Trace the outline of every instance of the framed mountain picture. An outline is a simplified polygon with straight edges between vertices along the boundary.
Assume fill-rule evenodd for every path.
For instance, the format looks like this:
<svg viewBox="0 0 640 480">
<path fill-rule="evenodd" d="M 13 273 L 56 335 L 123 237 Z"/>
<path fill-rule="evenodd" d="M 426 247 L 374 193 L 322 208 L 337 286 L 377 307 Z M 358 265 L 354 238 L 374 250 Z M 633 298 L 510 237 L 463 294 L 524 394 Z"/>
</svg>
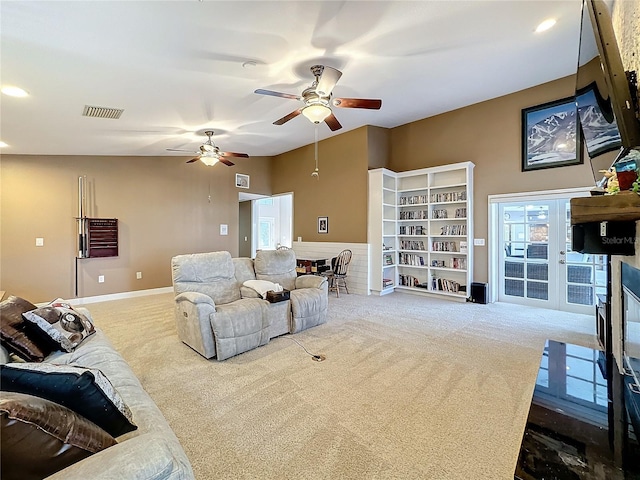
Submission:
<svg viewBox="0 0 640 480">
<path fill-rule="evenodd" d="M 527 171 L 579 164 L 583 164 L 583 143 L 574 96 L 528 108 L 522 110 L 522 172 Z"/>
</svg>

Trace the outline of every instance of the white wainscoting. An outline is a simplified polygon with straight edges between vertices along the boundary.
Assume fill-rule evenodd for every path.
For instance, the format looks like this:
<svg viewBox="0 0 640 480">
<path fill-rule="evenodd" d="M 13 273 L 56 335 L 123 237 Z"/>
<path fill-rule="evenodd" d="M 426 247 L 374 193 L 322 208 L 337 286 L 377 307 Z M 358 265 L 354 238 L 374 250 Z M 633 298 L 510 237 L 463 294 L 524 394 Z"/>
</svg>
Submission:
<svg viewBox="0 0 640 480">
<path fill-rule="evenodd" d="M 347 249 L 352 250 L 352 258 L 348 269 L 347 284 L 350 293 L 365 295 L 369 295 L 369 244 L 365 243 L 345 243 L 323 242 L 293 242 L 292 247 L 296 254 L 296 258 L 307 259 L 325 258 L 330 259 L 338 255 L 342 250 Z"/>
</svg>

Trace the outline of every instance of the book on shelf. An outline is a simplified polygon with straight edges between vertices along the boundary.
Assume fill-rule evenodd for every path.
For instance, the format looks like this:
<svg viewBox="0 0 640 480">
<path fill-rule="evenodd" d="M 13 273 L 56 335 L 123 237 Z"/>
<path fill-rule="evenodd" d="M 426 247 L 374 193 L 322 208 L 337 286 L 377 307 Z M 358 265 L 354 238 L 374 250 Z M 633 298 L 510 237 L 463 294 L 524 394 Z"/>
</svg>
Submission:
<svg viewBox="0 0 640 480">
<path fill-rule="evenodd" d="M 467 242 L 465 241 L 461 241 L 460 244 L 460 253 L 464 253 L 466 254 L 468 250 L 467 247 Z"/>
<path fill-rule="evenodd" d="M 385 254 L 384 258 L 385 264 L 386 265 L 393 265 L 393 258 L 391 254 Z"/>
<path fill-rule="evenodd" d="M 392 279 L 383 278 L 383 288 L 387 288 L 393 286 L 394 284 Z"/>
</svg>

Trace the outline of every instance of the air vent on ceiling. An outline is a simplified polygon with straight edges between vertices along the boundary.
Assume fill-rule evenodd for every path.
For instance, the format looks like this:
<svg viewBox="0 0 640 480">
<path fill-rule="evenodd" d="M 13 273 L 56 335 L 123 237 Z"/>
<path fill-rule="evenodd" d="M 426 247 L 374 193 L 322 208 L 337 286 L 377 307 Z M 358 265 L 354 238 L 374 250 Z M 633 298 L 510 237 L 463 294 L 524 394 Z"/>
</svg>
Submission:
<svg viewBox="0 0 640 480">
<path fill-rule="evenodd" d="M 124 110 L 125 109 L 119 109 L 107 107 L 102 107 L 85 105 L 83 112 L 83 116 L 95 118 L 100 118 L 119 119 Z"/>
</svg>

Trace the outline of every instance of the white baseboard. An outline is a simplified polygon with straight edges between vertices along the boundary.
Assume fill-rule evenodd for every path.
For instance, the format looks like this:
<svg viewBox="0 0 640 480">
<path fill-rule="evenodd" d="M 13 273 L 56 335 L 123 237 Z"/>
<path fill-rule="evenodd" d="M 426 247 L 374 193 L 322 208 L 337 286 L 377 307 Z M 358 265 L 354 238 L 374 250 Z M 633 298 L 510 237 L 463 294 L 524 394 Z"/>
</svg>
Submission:
<svg viewBox="0 0 640 480">
<path fill-rule="evenodd" d="M 173 292 L 173 287 L 162 287 L 160 288 L 150 289 L 126 292 L 96 296 L 70 299 L 66 300 L 70 305 L 81 305 L 123 299 L 151 295 L 169 293 Z"/>
</svg>

